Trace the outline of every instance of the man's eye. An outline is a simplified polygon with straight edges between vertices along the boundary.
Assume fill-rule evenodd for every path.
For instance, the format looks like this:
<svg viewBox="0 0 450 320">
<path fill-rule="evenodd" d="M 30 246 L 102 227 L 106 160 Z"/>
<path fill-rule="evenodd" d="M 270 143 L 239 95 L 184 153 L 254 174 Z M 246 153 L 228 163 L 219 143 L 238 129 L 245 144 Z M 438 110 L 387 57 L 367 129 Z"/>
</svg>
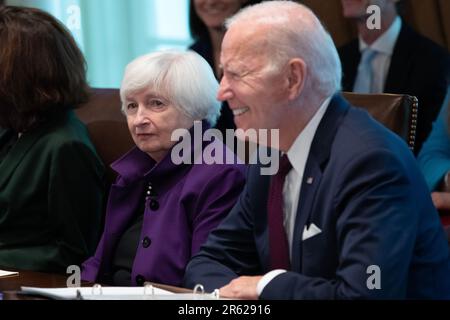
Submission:
<svg viewBox="0 0 450 320">
<path fill-rule="evenodd" d="M 229 72 L 229 77 L 234 80 L 239 80 L 241 78 L 240 74 L 239 74 L 236 72 Z"/>
</svg>

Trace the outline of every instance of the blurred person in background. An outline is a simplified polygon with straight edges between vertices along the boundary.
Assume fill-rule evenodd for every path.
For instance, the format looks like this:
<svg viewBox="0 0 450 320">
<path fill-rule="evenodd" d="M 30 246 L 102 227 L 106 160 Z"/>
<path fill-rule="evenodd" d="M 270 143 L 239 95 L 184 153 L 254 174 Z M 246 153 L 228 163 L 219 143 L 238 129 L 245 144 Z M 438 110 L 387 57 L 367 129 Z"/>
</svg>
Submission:
<svg viewBox="0 0 450 320">
<path fill-rule="evenodd" d="M 417 155 L 430 132 L 445 97 L 450 75 L 450 57 L 447 50 L 413 30 L 398 14 L 398 0 L 341 0 L 344 17 L 355 21 L 358 32 L 358 38 L 339 48 L 339 52 L 343 69 L 343 90 L 361 93 L 386 93 L 405 94 L 416 96 L 419 102 L 417 131 L 414 152 Z M 377 5 L 380 10 L 380 28 L 369 29 L 367 22 L 369 15 L 366 9 L 372 5 Z"/>
</svg>

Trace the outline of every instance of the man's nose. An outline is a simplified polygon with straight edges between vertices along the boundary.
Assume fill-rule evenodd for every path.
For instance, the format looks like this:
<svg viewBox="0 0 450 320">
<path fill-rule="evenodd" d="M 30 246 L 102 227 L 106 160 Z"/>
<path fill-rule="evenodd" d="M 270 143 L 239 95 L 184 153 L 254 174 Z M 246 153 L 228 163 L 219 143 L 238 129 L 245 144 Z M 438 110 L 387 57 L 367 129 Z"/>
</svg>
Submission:
<svg viewBox="0 0 450 320">
<path fill-rule="evenodd" d="M 224 75 L 221 80 L 220 83 L 219 90 L 217 95 L 217 99 L 220 101 L 225 101 L 230 100 L 233 96 L 233 92 L 232 92 L 228 81 L 226 76 Z"/>
</svg>

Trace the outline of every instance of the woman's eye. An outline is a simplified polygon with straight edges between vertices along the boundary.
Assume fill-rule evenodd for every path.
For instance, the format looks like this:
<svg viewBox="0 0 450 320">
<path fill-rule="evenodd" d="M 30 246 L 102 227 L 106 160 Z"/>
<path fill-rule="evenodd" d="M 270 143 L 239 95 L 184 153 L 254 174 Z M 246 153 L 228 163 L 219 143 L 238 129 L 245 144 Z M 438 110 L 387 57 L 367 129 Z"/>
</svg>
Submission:
<svg viewBox="0 0 450 320">
<path fill-rule="evenodd" d="M 162 101 L 154 99 L 153 99 L 149 101 L 149 105 L 153 107 L 160 107 L 164 106 L 164 103 Z"/>
<path fill-rule="evenodd" d="M 127 109 L 130 110 L 137 108 L 137 104 L 135 103 L 128 103 L 127 105 Z"/>
</svg>

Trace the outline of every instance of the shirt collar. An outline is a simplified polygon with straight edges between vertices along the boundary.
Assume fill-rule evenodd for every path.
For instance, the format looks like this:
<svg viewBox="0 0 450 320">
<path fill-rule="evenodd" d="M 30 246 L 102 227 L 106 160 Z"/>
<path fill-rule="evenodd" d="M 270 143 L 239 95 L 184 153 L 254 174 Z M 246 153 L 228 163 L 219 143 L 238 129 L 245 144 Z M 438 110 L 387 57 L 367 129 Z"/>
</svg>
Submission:
<svg viewBox="0 0 450 320">
<path fill-rule="evenodd" d="M 402 20 L 397 16 L 394 21 L 391 25 L 373 44 L 369 46 L 360 36 L 359 39 L 359 47 L 361 52 L 368 47 L 378 52 L 384 53 L 388 55 L 392 55 L 396 41 L 397 41 L 401 28 L 402 24 Z"/>
<path fill-rule="evenodd" d="M 311 145 L 319 124 L 323 117 L 327 109 L 332 97 L 326 98 L 318 110 L 313 117 L 302 131 L 298 136 L 290 148 L 287 152 L 288 157 L 290 162 L 297 173 L 302 176 L 303 174 L 306 163 Z"/>
</svg>

